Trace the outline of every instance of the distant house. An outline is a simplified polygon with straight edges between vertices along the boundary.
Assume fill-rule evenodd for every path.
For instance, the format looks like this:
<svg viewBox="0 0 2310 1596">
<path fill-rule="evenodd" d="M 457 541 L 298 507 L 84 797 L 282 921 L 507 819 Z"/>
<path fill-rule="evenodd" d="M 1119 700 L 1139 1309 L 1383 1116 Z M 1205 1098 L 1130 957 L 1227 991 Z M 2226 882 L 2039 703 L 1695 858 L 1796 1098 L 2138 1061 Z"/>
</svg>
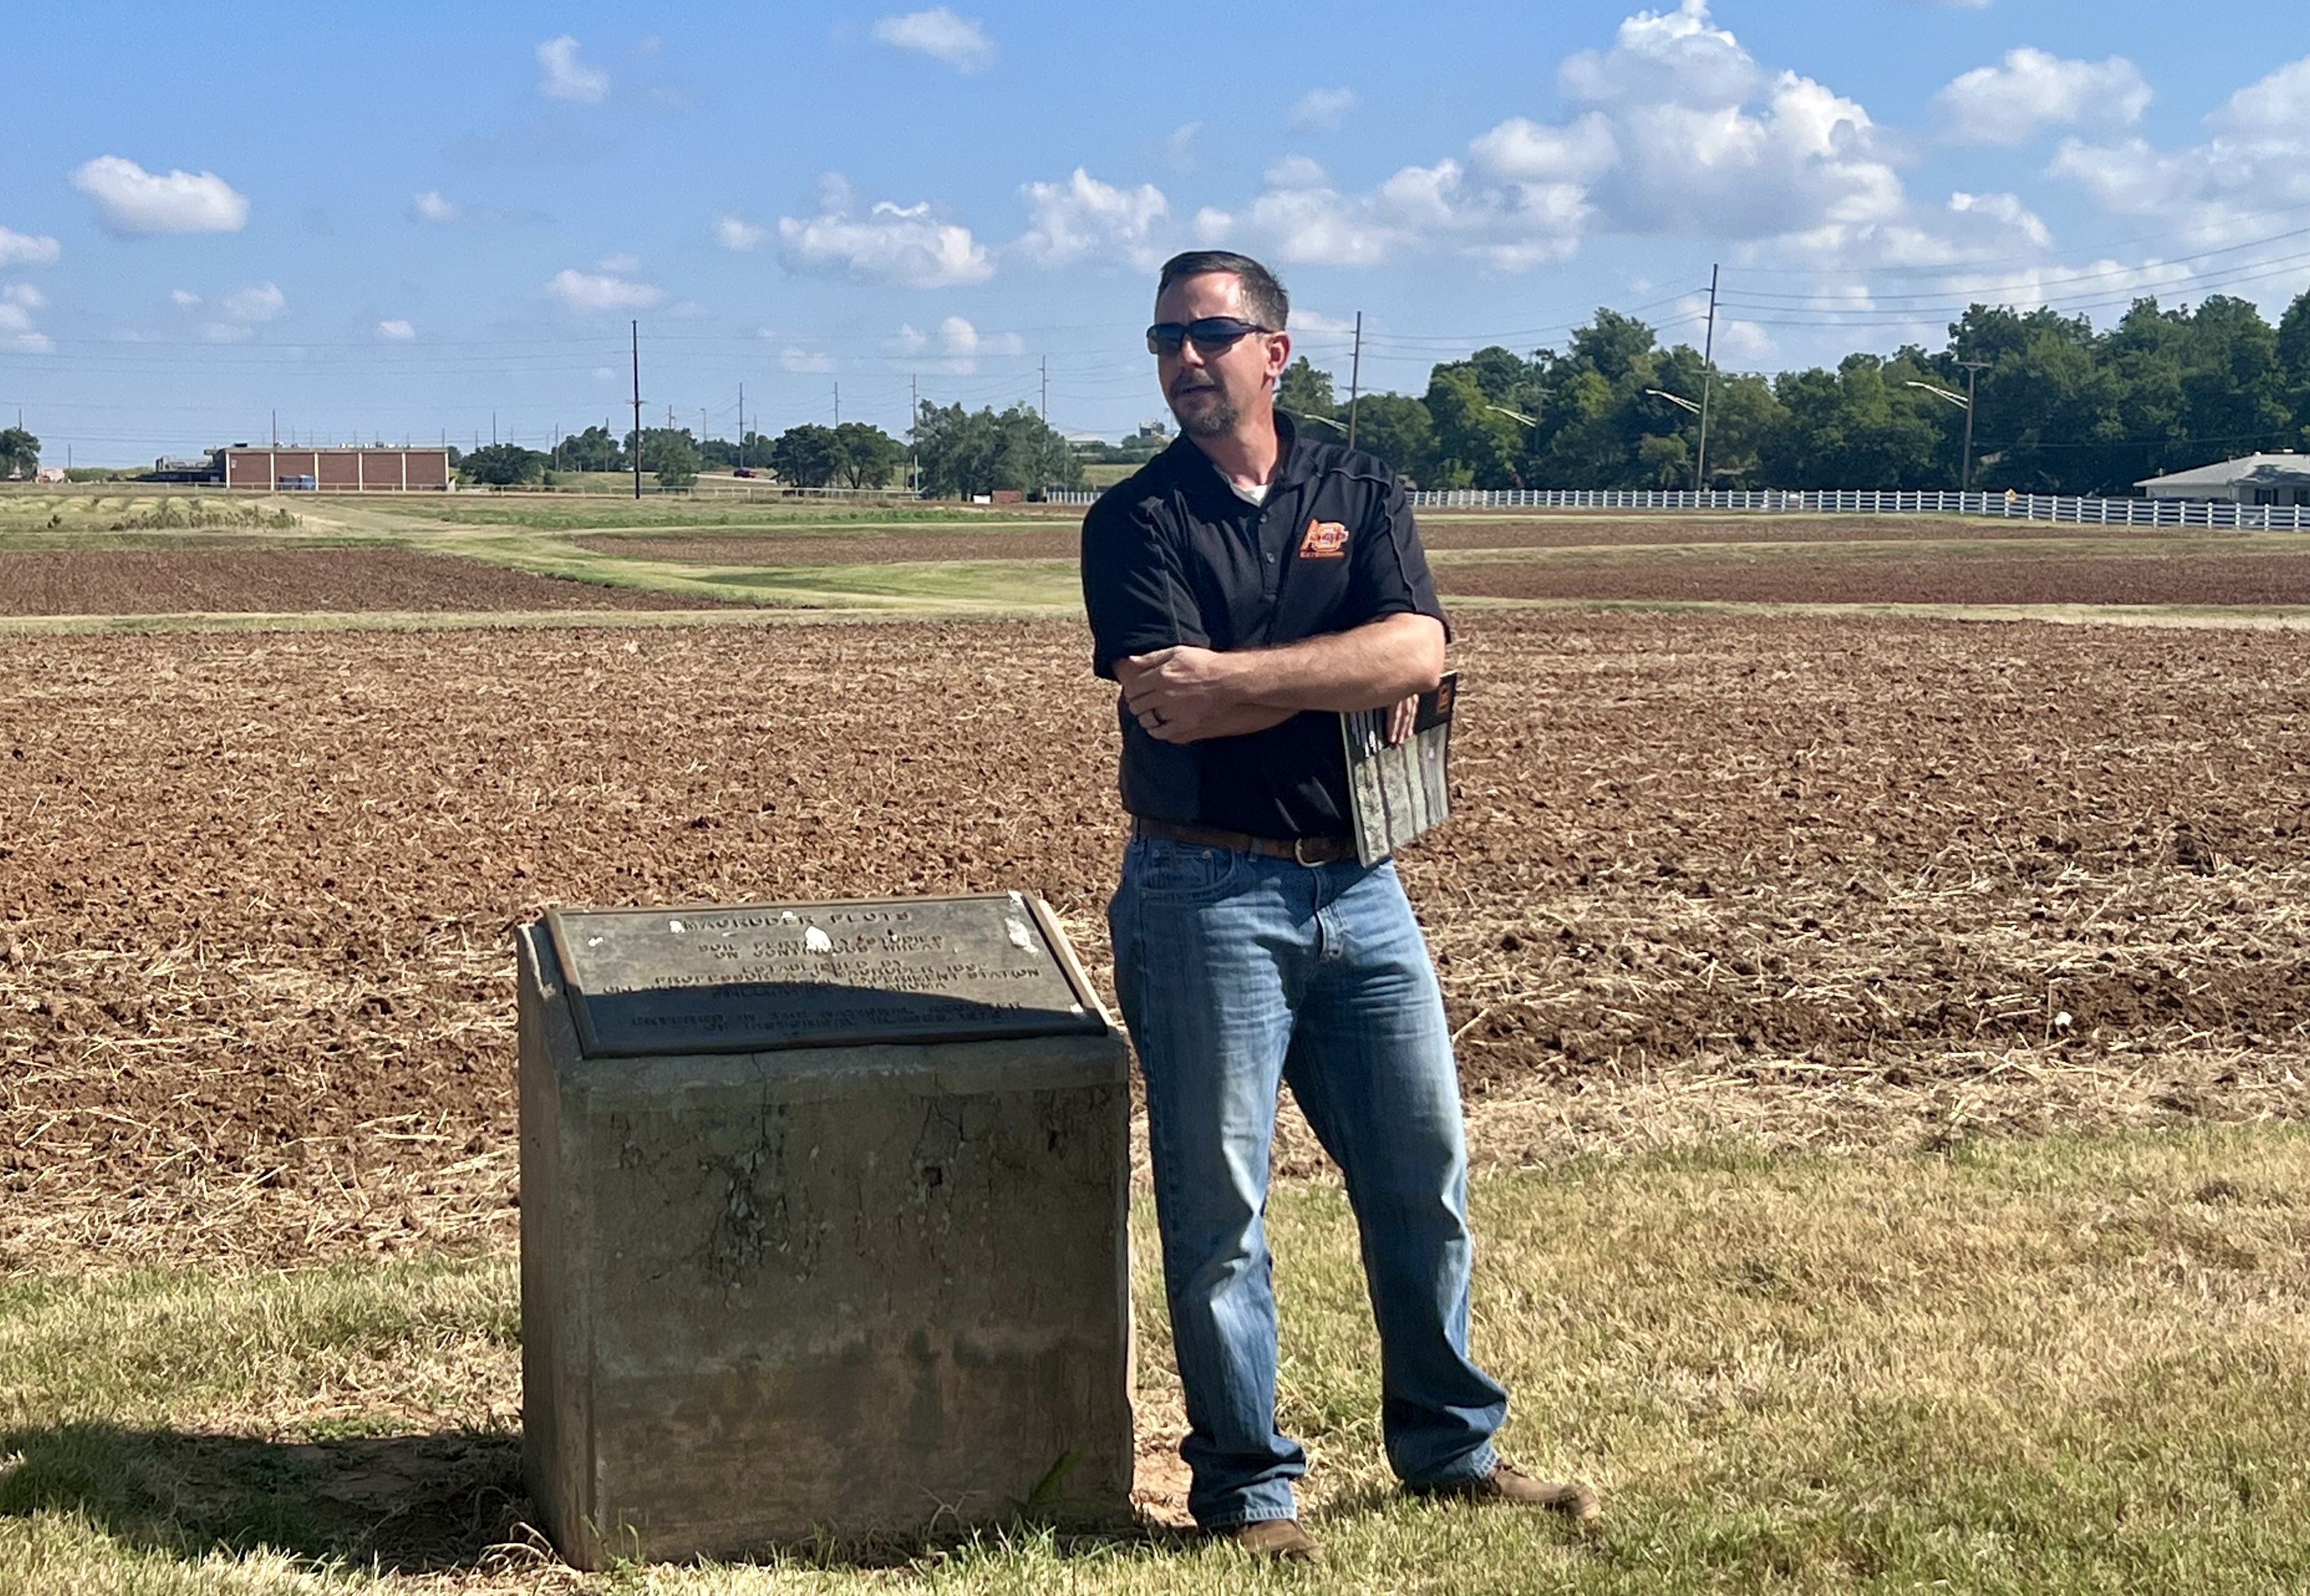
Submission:
<svg viewBox="0 0 2310 1596">
<path fill-rule="evenodd" d="M 44 484 L 61 484 L 67 481 L 65 468 L 52 466 L 39 467 L 35 474 L 35 481 Z"/>
<path fill-rule="evenodd" d="M 2289 452 L 2259 453 L 2225 462 L 2136 481 L 2135 486 L 2152 499 L 2226 500 L 2243 505 L 2272 506 L 2310 506 L 2310 455 Z"/>
</svg>

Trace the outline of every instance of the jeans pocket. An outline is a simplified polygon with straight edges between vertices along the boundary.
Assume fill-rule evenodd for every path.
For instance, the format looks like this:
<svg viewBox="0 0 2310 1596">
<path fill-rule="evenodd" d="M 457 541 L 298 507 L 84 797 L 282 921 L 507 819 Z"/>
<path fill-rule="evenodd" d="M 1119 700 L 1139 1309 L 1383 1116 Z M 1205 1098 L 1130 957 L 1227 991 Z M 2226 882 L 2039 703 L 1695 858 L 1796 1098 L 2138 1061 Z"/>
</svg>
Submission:
<svg viewBox="0 0 2310 1596">
<path fill-rule="evenodd" d="M 1246 872 L 1245 855 L 1231 850 L 1142 838 L 1130 844 L 1133 855 L 1126 860 L 1130 884 L 1143 900 L 1172 903 L 1208 901 L 1227 896 L 1239 886 Z"/>
</svg>

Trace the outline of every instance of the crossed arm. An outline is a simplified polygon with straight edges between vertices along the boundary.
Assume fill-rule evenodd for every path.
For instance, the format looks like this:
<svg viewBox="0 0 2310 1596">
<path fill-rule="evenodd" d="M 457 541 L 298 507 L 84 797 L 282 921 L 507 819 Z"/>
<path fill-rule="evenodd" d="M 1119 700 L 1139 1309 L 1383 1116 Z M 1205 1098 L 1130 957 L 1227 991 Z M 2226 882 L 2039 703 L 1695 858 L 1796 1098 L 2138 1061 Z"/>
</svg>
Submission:
<svg viewBox="0 0 2310 1596">
<path fill-rule="evenodd" d="M 1275 647 L 1218 651 L 1187 645 L 1118 660 L 1116 670 L 1129 708 L 1151 737 L 1183 744 L 1265 730 L 1305 710 L 1353 712 L 1394 705 L 1389 741 L 1402 741 L 1411 724 L 1410 700 L 1437 686 L 1446 650 L 1444 627 L 1431 616 L 1397 612 L 1350 629 Z"/>
</svg>

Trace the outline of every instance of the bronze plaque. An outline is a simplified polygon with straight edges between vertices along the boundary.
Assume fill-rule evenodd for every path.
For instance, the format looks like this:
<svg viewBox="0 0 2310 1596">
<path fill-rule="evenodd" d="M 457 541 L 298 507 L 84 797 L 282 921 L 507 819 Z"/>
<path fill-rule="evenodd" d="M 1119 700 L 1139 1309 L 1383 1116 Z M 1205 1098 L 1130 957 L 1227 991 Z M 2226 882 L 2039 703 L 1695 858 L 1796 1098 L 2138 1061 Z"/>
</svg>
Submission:
<svg viewBox="0 0 2310 1596">
<path fill-rule="evenodd" d="M 667 908 L 548 910 L 547 924 L 584 1049 L 589 1056 L 627 1056 L 1104 1033 L 1107 1028 L 1045 906 L 1028 894 Z"/>
</svg>

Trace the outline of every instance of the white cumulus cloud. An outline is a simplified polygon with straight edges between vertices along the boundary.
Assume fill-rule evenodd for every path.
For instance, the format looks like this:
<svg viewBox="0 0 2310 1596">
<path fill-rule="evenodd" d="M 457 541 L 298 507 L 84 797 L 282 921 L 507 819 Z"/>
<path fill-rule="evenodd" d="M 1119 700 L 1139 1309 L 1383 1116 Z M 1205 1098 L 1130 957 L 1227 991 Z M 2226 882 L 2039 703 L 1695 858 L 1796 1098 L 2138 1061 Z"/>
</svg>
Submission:
<svg viewBox="0 0 2310 1596">
<path fill-rule="evenodd" d="M 1980 195 L 1958 192 L 1938 209 L 1908 203 L 1894 214 L 1855 221 L 1832 220 L 1768 240 L 1771 251 L 1823 271 L 1852 272 L 1880 267 L 1953 269 L 1988 260 L 2010 261 L 2052 250 L 2053 234 L 2042 221 L 2011 193 Z M 2002 297 L 1983 285 L 2003 280 L 1970 273 L 1941 280 L 1941 286 L 1965 298 Z M 1906 340 L 1926 342 L 1937 324 L 1929 320 L 1904 331 Z M 2015 270 L 2010 281 L 2029 282 L 2032 269 Z"/>
<path fill-rule="evenodd" d="M 61 246 L 55 237 L 28 235 L 15 232 L 0 225 L 0 266 L 22 264 L 37 265 L 54 264 L 61 256 Z"/>
<path fill-rule="evenodd" d="M 2207 120 L 2220 132 L 2235 138 L 2257 143 L 2274 141 L 2290 145 L 2310 135 L 2310 56 L 2279 68 L 2236 94 Z"/>
<path fill-rule="evenodd" d="M 782 369 L 791 373 L 804 374 L 830 374 L 837 369 L 833 359 L 828 354 L 798 347 L 788 347 L 782 350 L 779 358 Z"/>
<path fill-rule="evenodd" d="M 1290 131 L 1297 133 L 1332 129 L 1337 126 L 1343 117 L 1359 102 L 1353 90 L 1342 87 L 1312 89 L 1301 96 L 1292 108 L 1288 122 Z"/>
<path fill-rule="evenodd" d="M 994 59 L 994 47 L 979 22 L 961 17 L 943 4 L 929 10 L 881 18 L 873 28 L 876 39 L 898 48 L 927 56 L 968 74 L 985 69 Z"/>
<path fill-rule="evenodd" d="M 119 235 L 238 231 L 246 224 L 250 202 L 214 173 L 173 169 L 164 175 L 149 172 L 131 160 L 107 154 L 90 160 L 73 171 L 70 181 L 94 202 L 100 225 Z"/>
<path fill-rule="evenodd" d="M 170 299 L 178 308 L 189 309 L 196 308 L 204 302 L 201 295 L 181 288 L 171 290 Z"/>
<path fill-rule="evenodd" d="M 534 223 L 549 220 L 543 213 L 528 209 L 474 205 L 453 202 L 438 190 L 427 190 L 412 196 L 407 213 L 412 221 L 427 224 L 473 227 Z"/>
<path fill-rule="evenodd" d="M 822 182 L 819 214 L 805 218 L 782 217 L 777 223 L 782 263 L 796 274 L 842 276 L 863 282 L 893 282 L 914 287 L 940 287 L 982 282 L 995 273 L 989 253 L 965 225 L 936 218 L 927 202 L 904 207 L 889 201 L 877 202 L 859 215 L 849 186 L 836 176 Z"/>
<path fill-rule="evenodd" d="M 729 215 L 725 215 L 716 219 L 713 228 L 716 241 L 724 248 L 736 252 L 750 252 L 769 236 L 770 229 Z"/>
<path fill-rule="evenodd" d="M 656 305 L 663 297 L 663 291 L 653 284 L 634 281 L 612 272 L 587 273 L 567 267 L 546 283 L 546 291 L 566 308 L 579 314 L 638 310 Z"/>
<path fill-rule="evenodd" d="M 30 313 L 45 306 L 45 298 L 30 284 L 11 284 L 0 289 L 0 345 L 29 352 L 43 352 L 51 347 L 50 341 L 35 325 Z"/>
<path fill-rule="evenodd" d="M 1197 238 L 1208 244 L 1245 243 L 1292 265 L 1377 265 L 1426 245 L 1455 244 L 1490 264 L 1511 270 L 1568 256 L 1578 244 L 1579 209 L 1576 193 L 1559 186 L 1486 190 L 1458 160 L 1403 168 L 1367 194 L 1341 193 L 1317 162 L 1290 155 L 1270 166 L 1267 188 L 1246 206 L 1232 211 L 1206 206 L 1194 219 Z"/>
<path fill-rule="evenodd" d="M 1367 193 L 1342 192 L 1302 156 L 1272 166 L 1265 191 L 1246 204 L 1199 212 L 1195 230 L 1207 242 L 1238 241 L 1296 264 L 1376 265 L 1420 247 L 1450 247 L 1498 270 L 1520 270 L 1572 255 L 1592 233 L 1665 234 L 1759 240 L 1930 221 L 1907 200 L 1882 134 L 1861 104 L 1799 73 L 1766 67 L 1710 15 L 1706 0 L 1685 0 L 1671 12 L 1639 12 L 1620 23 L 1609 49 L 1579 51 L 1561 63 L 1558 86 L 1574 113 L 1560 123 L 1512 116 L 1472 139 L 1463 154 L 1404 168 Z"/>
<path fill-rule="evenodd" d="M 1188 121 L 1173 129 L 1161 143 L 1164 160 L 1172 169 L 1183 172 L 1194 169 L 1197 163 L 1196 141 L 1203 129 L 1201 121 Z"/>
<path fill-rule="evenodd" d="M 611 81 L 606 74 L 578 60 L 579 44 L 572 36 L 564 35 L 537 45 L 534 54 L 540 69 L 538 92 L 545 97 L 578 103 L 600 103 L 607 94 Z"/>
<path fill-rule="evenodd" d="M 1958 143 L 2014 146 L 2025 142 L 2042 128 L 2055 126 L 2127 126 L 2138 122 L 2153 97 L 2149 85 L 2132 62 L 2115 55 L 2101 62 L 2058 57 L 2042 50 L 2026 47 L 2010 50 L 2000 65 L 1978 67 L 1954 79 L 1935 95 L 1934 104 L 1947 137 Z"/>
<path fill-rule="evenodd" d="M 1060 265 L 1095 252 L 1116 254 L 1145 270 L 1156 264 L 1160 253 L 1154 246 L 1155 232 L 1168 217 L 1168 202 L 1161 190 L 1150 184 L 1129 189 L 1101 182 L 1079 167 L 1066 182 L 1030 183 L 1022 188 L 1030 224 L 1015 246 L 1031 259 L 1046 265 Z"/>
<path fill-rule="evenodd" d="M 252 325 L 274 320 L 286 312 L 287 303 L 284 293 L 272 282 L 244 288 L 227 296 L 221 303 L 222 313 L 231 321 L 245 325 Z"/>
<path fill-rule="evenodd" d="M 382 320 L 377 325 L 377 333 L 380 337 L 392 341 L 409 341 L 415 337 L 415 328 L 409 320 L 395 318 Z"/>
<path fill-rule="evenodd" d="M 2258 237 L 2271 230 L 2263 213 L 2310 202 L 2310 56 L 2280 66 L 2236 93 L 2203 120 L 2209 134 L 2201 143 L 2162 150 L 2140 136 L 2094 143 L 2074 136 L 2062 142 L 2048 169 L 2052 175 L 2077 183 L 2099 206 L 2112 213 L 2158 217 L 2165 224 L 2190 229 L 2190 248 L 2205 249 L 2231 239 Z"/>
<path fill-rule="evenodd" d="M 959 314 L 942 319 L 934 335 L 925 334 L 910 325 L 902 325 L 889 344 L 893 352 L 907 357 L 935 351 L 936 358 L 916 363 L 918 369 L 946 374 L 966 375 L 977 371 L 979 356 L 1016 355 L 1023 351 L 1023 340 L 1016 333 L 985 333 Z"/>
</svg>

